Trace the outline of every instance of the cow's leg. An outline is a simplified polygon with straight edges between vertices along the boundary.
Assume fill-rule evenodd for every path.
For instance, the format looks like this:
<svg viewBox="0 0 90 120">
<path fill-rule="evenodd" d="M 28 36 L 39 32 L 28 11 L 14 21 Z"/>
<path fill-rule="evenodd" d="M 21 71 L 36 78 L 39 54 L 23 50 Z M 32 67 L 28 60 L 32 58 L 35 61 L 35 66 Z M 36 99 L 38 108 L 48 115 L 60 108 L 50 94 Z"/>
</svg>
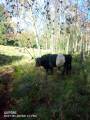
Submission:
<svg viewBox="0 0 90 120">
<path fill-rule="evenodd" d="M 68 71 L 71 75 L 72 66 L 70 62 L 68 65 Z"/>
<path fill-rule="evenodd" d="M 70 65 L 70 73 L 71 75 L 72 67 L 72 58 L 71 56 Z"/>
<path fill-rule="evenodd" d="M 63 76 L 66 72 L 66 63 L 64 63 L 62 74 Z"/>
<path fill-rule="evenodd" d="M 53 73 L 53 66 L 51 62 L 49 62 L 49 69 L 51 73 L 52 75 Z"/>
<path fill-rule="evenodd" d="M 53 66 L 51 65 L 49 65 L 49 70 L 52 75 L 53 73 Z"/>
<path fill-rule="evenodd" d="M 60 71 L 60 66 L 57 67 L 58 71 Z"/>
<path fill-rule="evenodd" d="M 49 71 L 50 70 L 45 68 L 47 74 L 49 72 Z"/>
<path fill-rule="evenodd" d="M 72 63 L 72 56 L 70 54 L 68 57 L 68 71 L 71 75 Z"/>
<path fill-rule="evenodd" d="M 50 68 L 51 74 L 53 74 L 53 68 L 54 67 Z"/>
<path fill-rule="evenodd" d="M 47 74 L 53 74 L 53 68 L 47 68 L 49 69 L 45 69 Z"/>
<path fill-rule="evenodd" d="M 69 64 L 67 62 L 66 67 L 66 73 L 68 76 L 69 70 Z"/>
<path fill-rule="evenodd" d="M 67 75 L 68 75 L 69 70 L 69 66 L 67 62 L 65 62 L 64 67 L 63 73 Z"/>
</svg>

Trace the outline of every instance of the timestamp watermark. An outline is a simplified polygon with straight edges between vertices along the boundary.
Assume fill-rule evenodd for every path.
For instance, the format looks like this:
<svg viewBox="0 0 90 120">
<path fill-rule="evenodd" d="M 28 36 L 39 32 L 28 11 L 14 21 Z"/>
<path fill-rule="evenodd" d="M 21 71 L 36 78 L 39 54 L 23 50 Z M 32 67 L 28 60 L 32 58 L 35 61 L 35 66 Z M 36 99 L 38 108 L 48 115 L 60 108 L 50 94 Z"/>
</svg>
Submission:
<svg viewBox="0 0 90 120">
<path fill-rule="evenodd" d="M 14 117 L 21 118 L 19 117 L 25 118 L 26 117 L 33 118 L 37 118 L 37 115 L 35 114 L 17 114 L 17 112 L 15 111 L 4 111 L 4 116 L 5 118 Z"/>
</svg>

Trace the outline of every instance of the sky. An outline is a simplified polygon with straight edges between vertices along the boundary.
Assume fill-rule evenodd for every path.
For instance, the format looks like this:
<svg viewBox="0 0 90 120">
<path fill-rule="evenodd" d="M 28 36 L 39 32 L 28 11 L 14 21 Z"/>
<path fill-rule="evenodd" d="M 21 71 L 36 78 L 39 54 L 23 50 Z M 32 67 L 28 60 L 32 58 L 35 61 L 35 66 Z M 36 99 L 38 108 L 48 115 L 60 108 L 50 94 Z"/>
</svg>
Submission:
<svg viewBox="0 0 90 120">
<path fill-rule="evenodd" d="M 31 20 L 30 15 L 30 11 L 26 10 L 25 12 L 24 8 L 22 13 L 24 14 L 20 14 L 19 17 L 14 16 L 13 15 L 12 20 L 17 23 L 18 22 L 19 22 L 19 26 L 21 30 L 22 29 L 29 31 L 30 29 L 33 30 L 33 25 L 32 24 L 33 20 Z M 43 29 L 43 28 L 45 21 L 45 17 L 40 13 L 43 11 L 44 5 L 44 1 L 46 0 L 35 0 L 38 2 L 39 8 L 39 12 L 36 11 L 35 8 L 33 8 L 34 10 L 33 11 L 35 16 L 35 13 L 37 17 L 38 15 L 36 22 L 37 20 L 36 25 L 37 29 L 40 29 L 36 31 L 38 32 L 39 31 L 38 35 Z M 77 3 L 77 1 L 78 1 L 78 7 L 81 12 L 86 12 L 88 15 L 88 20 L 90 20 L 90 10 L 88 11 L 87 12 L 87 7 L 85 6 L 84 1 L 86 1 L 86 0 L 66 0 L 70 2 L 67 2 L 67 6 L 68 4 Z M 10 11 L 11 9 L 9 5 L 6 5 L 6 4 L 5 0 L 0 0 L 0 4 L 4 3 L 2 4 L 4 4 L 6 9 Z M 54 10 L 52 4 L 51 6 L 52 12 Z M 63 15 L 62 17 L 62 21 L 64 19 Z M 14 2 L 16 0 L 13 0 L 13 4 Z M 52 0 L 49 1 L 51 2 Z"/>
</svg>

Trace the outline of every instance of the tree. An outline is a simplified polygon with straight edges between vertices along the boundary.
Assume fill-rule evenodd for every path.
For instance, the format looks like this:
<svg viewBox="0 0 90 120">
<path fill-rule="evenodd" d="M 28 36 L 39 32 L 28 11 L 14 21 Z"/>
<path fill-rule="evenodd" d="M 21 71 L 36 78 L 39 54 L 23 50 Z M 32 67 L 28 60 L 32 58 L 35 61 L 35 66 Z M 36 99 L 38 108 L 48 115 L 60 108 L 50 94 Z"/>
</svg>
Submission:
<svg viewBox="0 0 90 120">
<path fill-rule="evenodd" d="M 5 39 L 6 28 L 5 23 L 6 20 L 5 19 L 4 12 L 5 14 L 4 6 L 2 5 L 0 5 L 0 44 L 3 44 L 3 39 Z"/>
</svg>

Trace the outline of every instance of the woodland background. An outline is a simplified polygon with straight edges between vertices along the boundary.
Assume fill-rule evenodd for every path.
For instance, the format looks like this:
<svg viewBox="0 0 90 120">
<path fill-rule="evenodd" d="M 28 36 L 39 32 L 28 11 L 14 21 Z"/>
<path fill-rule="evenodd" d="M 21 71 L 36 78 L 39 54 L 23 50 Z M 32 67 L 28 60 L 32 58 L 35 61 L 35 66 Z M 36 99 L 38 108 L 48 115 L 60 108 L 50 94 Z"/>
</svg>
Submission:
<svg viewBox="0 0 90 120">
<path fill-rule="evenodd" d="M 19 114 L 36 114 L 38 118 L 23 118 L 25 120 L 31 119 L 46 120 L 90 120 L 90 0 L 30 0 L 0 0 L 0 106 L 1 120 L 5 119 L 3 116 L 3 111 L 8 110 L 15 110 Z M 53 75 L 48 75 L 47 77 L 43 68 L 38 68 L 40 69 L 35 68 L 35 58 L 42 55 L 48 53 L 57 53 L 72 54 L 73 58 L 72 67 L 72 74 L 68 76 L 62 76 L 55 71 Z M 17 119 L 16 117 L 12 119 Z M 21 120 L 22 118 L 17 118 Z"/>
</svg>

